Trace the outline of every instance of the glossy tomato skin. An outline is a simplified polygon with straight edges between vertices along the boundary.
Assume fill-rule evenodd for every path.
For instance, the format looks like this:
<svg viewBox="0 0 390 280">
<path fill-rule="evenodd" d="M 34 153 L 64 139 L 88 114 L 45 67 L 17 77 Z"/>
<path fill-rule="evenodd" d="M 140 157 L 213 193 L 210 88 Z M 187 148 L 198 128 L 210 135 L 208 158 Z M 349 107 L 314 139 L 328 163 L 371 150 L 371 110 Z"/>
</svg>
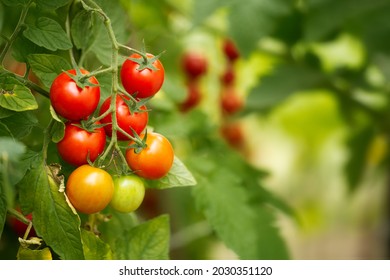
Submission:
<svg viewBox="0 0 390 280">
<path fill-rule="evenodd" d="M 51 86 L 50 91 L 50 98 L 51 104 L 56 112 L 61 116 L 69 120 L 75 121 L 86 118 L 94 112 L 98 105 L 100 97 L 100 88 L 97 80 L 95 77 L 91 77 L 88 81 L 98 86 L 86 86 L 83 88 L 78 87 L 75 81 L 67 74 L 63 72 L 56 77 Z M 67 71 L 71 74 L 75 75 L 76 71 L 74 69 Z M 81 73 L 88 74 L 89 72 L 81 68 Z"/>
<path fill-rule="evenodd" d="M 181 65 L 184 72 L 187 76 L 193 79 L 203 75 L 207 72 L 208 68 L 208 63 L 207 59 L 202 53 L 193 51 L 189 51 L 185 53 L 184 53 L 182 57 Z"/>
<path fill-rule="evenodd" d="M 104 209 L 108 205 L 112 198 L 114 190 L 114 185 L 113 180 L 110 174 L 102 169 L 90 166 L 91 165 L 82 165 L 74 170 L 70 175 L 66 183 L 66 189 L 65 187 L 66 194 L 74 208 L 79 212 L 87 214 L 91 214 L 96 213 Z"/>
<path fill-rule="evenodd" d="M 119 212 L 125 213 L 129 213 L 137 210 L 142 203 L 144 199 L 145 195 L 145 187 L 144 182 L 141 178 L 136 175 L 132 174 L 133 175 L 119 176 L 115 176 L 113 180 L 114 180 L 114 191 L 112 199 L 110 205 L 113 209 Z"/>
<path fill-rule="evenodd" d="M 128 106 L 124 101 L 124 98 L 129 98 L 123 95 L 117 95 L 116 100 L 116 111 L 117 125 L 130 135 L 133 136 L 133 129 L 138 135 L 143 132 L 148 122 L 148 116 L 147 107 L 144 105 L 140 107 L 140 111 L 131 113 Z M 101 120 L 101 124 L 102 123 L 107 125 L 103 127 L 106 133 L 110 138 L 112 135 L 112 116 L 113 115 L 109 114 Z M 103 103 L 100 109 L 100 115 L 106 112 L 110 107 L 111 97 L 108 97 Z M 123 133 L 117 132 L 117 139 L 123 141 L 130 140 Z"/>
<path fill-rule="evenodd" d="M 61 141 L 57 143 L 57 147 L 59 154 L 64 161 L 72 165 L 76 166 L 80 166 L 88 163 L 88 157 L 93 162 L 104 151 L 106 143 L 106 134 L 103 128 L 98 128 L 93 131 L 95 132 L 89 132 L 75 125 L 80 125 L 80 122 L 67 122 L 66 124 L 64 137 Z M 98 121 L 96 124 L 100 124 Z"/>
<path fill-rule="evenodd" d="M 158 92 L 162 86 L 164 80 L 165 72 L 164 68 L 159 59 L 155 60 L 152 65 L 158 70 L 153 70 L 149 68 L 145 68 L 139 71 L 140 64 L 129 59 L 126 59 L 122 66 L 120 73 L 121 79 L 122 84 L 126 91 L 137 98 L 145 98 L 154 96 Z M 138 54 L 133 53 L 129 58 L 134 58 L 138 59 L 142 57 Z M 153 58 L 154 56 L 148 53 L 147 56 L 149 58 Z"/>
<path fill-rule="evenodd" d="M 126 150 L 126 160 L 129 166 L 135 173 L 137 175 L 143 178 L 150 179 L 159 179 L 166 175 L 172 167 L 174 159 L 174 152 L 171 144 L 167 138 L 160 134 L 155 132 L 151 132 L 147 134 L 146 144 L 147 146 L 138 153 L 135 152 L 134 148 L 130 148 Z M 141 134 L 141 138 L 145 137 Z"/>
</svg>

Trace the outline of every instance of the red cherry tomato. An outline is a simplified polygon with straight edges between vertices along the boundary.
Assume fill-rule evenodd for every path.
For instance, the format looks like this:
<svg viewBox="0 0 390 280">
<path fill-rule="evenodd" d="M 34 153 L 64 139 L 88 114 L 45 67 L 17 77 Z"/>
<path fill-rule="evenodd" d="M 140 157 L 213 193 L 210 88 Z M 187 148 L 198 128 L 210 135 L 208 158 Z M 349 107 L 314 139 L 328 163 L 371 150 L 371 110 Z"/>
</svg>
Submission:
<svg viewBox="0 0 390 280">
<path fill-rule="evenodd" d="M 222 112 L 226 115 L 232 115 L 236 113 L 242 109 L 244 105 L 243 99 L 237 94 L 236 90 L 232 87 L 228 87 L 223 89 L 221 97 L 221 106 Z"/>
<path fill-rule="evenodd" d="M 157 58 L 152 64 L 155 70 L 148 68 L 139 69 L 143 65 L 130 59 L 142 59 L 141 55 L 137 54 L 132 54 L 123 64 L 120 72 L 121 80 L 123 86 L 128 93 L 138 98 L 145 98 L 154 96 L 160 89 L 163 83 L 164 79 L 165 71 L 162 64 Z M 151 54 L 147 54 L 148 59 L 155 57 Z"/>
<path fill-rule="evenodd" d="M 102 169 L 90 166 L 91 165 L 82 165 L 73 171 L 68 178 L 65 189 L 67 197 L 75 209 L 81 213 L 90 214 L 96 213 L 104 209 L 108 205 L 112 198 L 114 190 L 114 185 L 113 180 L 110 174 Z"/>
<path fill-rule="evenodd" d="M 221 134 L 228 144 L 234 148 L 238 149 L 242 147 L 244 143 L 245 139 L 245 136 L 240 123 L 238 122 L 233 122 L 231 123 L 224 123 L 221 127 L 221 131 L 220 129 Z"/>
<path fill-rule="evenodd" d="M 69 120 L 75 120 L 73 121 L 84 119 L 93 113 L 97 107 L 100 99 L 100 88 L 97 79 L 94 77 L 89 78 L 89 82 L 97 86 L 85 86 L 84 88 L 80 88 L 72 78 L 64 72 L 56 77 L 51 86 L 50 91 L 50 96 L 51 104 L 56 112 L 61 116 Z M 68 73 L 75 75 L 76 71 L 73 69 L 68 71 Z M 88 71 L 81 69 L 81 74 L 88 74 Z"/>
<path fill-rule="evenodd" d="M 188 77 L 192 78 L 196 78 L 206 73 L 208 69 L 208 63 L 207 59 L 202 53 L 193 51 L 190 51 L 183 54 L 182 58 L 181 65 L 184 72 Z"/>
<path fill-rule="evenodd" d="M 233 61 L 237 60 L 240 56 L 240 54 L 235 43 L 232 39 L 226 38 L 223 43 L 223 51 L 225 55 L 229 61 Z"/>
<path fill-rule="evenodd" d="M 106 142 L 106 135 L 104 129 L 100 127 L 91 132 L 84 130 L 76 125 L 81 124 L 78 122 L 67 122 L 65 129 L 65 133 L 63 139 L 57 143 L 57 148 L 60 155 L 63 160 L 68 163 L 75 166 L 79 166 L 88 163 L 88 157 L 93 162 L 104 150 Z M 98 121 L 96 124 L 100 124 Z"/>
<path fill-rule="evenodd" d="M 221 77 L 221 79 L 222 85 L 226 86 L 230 86 L 234 84 L 236 77 L 236 75 L 233 66 L 229 63 L 227 67 Z"/>
<path fill-rule="evenodd" d="M 144 104 L 140 107 L 140 111 L 131 113 L 129 106 L 125 103 L 125 99 L 130 99 L 124 95 L 117 95 L 116 100 L 116 111 L 117 125 L 121 128 L 127 133 L 133 137 L 133 129 L 138 135 L 143 132 L 148 122 L 148 115 L 147 108 Z M 104 128 L 106 133 L 110 138 L 112 135 L 112 116 L 113 115 L 109 114 L 101 120 L 101 123 L 108 124 Z M 111 97 L 108 97 L 101 106 L 100 111 L 100 115 L 106 112 L 110 107 Z M 122 141 L 129 140 L 123 133 L 117 132 L 117 139 Z"/>
<path fill-rule="evenodd" d="M 130 168 L 134 171 L 136 175 L 148 179 L 159 179 L 166 175 L 172 167 L 174 158 L 174 153 L 173 149 L 169 140 L 162 135 L 154 132 L 147 133 L 146 147 L 136 154 L 135 148 L 130 148 L 126 150 L 126 160 Z M 141 138 L 145 137 L 141 134 Z"/>
<path fill-rule="evenodd" d="M 202 96 L 198 83 L 195 81 L 189 81 L 187 85 L 187 94 L 186 98 L 180 105 L 180 109 L 182 112 L 186 112 L 194 108 L 201 102 Z"/>
</svg>

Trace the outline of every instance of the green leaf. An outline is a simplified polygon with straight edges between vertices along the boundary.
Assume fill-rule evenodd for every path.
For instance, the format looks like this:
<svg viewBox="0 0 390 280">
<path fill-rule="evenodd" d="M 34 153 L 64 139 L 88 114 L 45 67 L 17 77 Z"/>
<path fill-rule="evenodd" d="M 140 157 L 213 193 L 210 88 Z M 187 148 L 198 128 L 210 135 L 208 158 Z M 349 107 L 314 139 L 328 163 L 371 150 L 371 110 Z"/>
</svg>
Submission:
<svg viewBox="0 0 390 280">
<path fill-rule="evenodd" d="M 219 238 L 242 259 L 288 259 L 288 254 L 286 246 L 275 224 L 276 220 L 274 207 L 289 212 L 289 208 L 278 199 L 269 195 L 260 184 L 261 180 L 265 175 L 262 170 L 258 170 L 248 164 L 244 158 L 230 149 L 227 145 L 213 138 L 207 146 L 202 146 L 190 160 L 189 165 L 198 182 L 197 186 L 192 189 L 197 208 L 201 211 Z"/>
<path fill-rule="evenodd" d="M 162 178 L 158 180 L 152 180 L 148 181 L 148 186 L 159 189 L 163 189 L 175 187 L 192 186 L 196 185 L 196 181 L 191 173 L 180 159 L 175 156 L 173 164 L 168 174 Z"/>
<path fill-rule="evenodd" d="M 74 44 L 78 49 L 86 50 L 95 42 L 97 34 L 100 32 L 101 26 L 97 23 L 100 19 L 98 18 L 96 14 L 86 11 L 80 11 L 74 18 L 72 21 L 71 32 Z"/>
<path fill-rule="evenodd" d="M 43 0 L 36 0 L 36 4 L 37 3 L 39 7 L 50 10 L 56 10 L 56 9 L 66 5 L 71 1 L 69 0 L 49 0 L 51 1 Z"/>
<path fill-rule="evenodd" d="M 212 1 L 206 0 L 199 0 L 193 2 L 193 21 L 195 25 L 201 24 L 216 11 L 220 8 L 223 7 L 228 7 L 233 4 L 236 0 L 216 0 Z"/>
<path fill-rule="evenodd" d="M 117 240 L 116 249 L 121 248 L 119 255 L 119 259 L 136 260 L 167 260 L 169 257 L 169 238 L 170 234 L 169 217 L 168 215 L 162 215 L 137 226 L 132 228 L 119 239 Z"/>
<path fill-rule="evenodd" d="M 92 232 L 83 229 L 81 232 L 82 241 L 83 243 L 83 248 L 86 261 L 87 260 L 111 260 L 112 258 L 112 252 L 110 246 L 106 243 L 104 242 Z"/>
<path fill-rule="evenodd" d="M 8 6 L 15 6 L 19 5 L 24 6 L 28 4 L 29 0 L 2 0 L 3 3 Z"/>
<path fill-rule="evenodd" d="M 34 110 L 38 108 L 38 105 L 34 97 L 29 88 L 23 85 L 13 77 L 2 75 L 0 78 L 0 106 L 6 109 L 19 112 L 23 111 Z"/>
<path fill-rule="evenodd" d="M 317 1 L 313 0 L 307 2 L 307 7 L 310 11 L 307 15 L 306 21 L 304 27 L 305 39 L 308 41 L 316 41 L 325 39 L 334 32 L 341 29 L 343 27 L 350 21 L 354 24 L 362 20 L 364 15 L 369 15 L 375 10 L 382 10 L 387 6 L 388 8 L 389 2 L 386 0 L 374 0 L 370 1 L 362 0 L 346 0 L 342 1 L 334 0 L 327 0 Z M 328 19 L 331 14 L 332 20 Z"/>
<path fill-rule="evenodd" d="M 216 170 L 201 179 L 197 187 L 193 189 L 196 201 L 212 227 L 224 243 L 238 254 L 241 259 L 287 259 L 288 255 L 285 245 L 276 227 L 274 226 L 275 218 L 270 209 L 260 204 L 248 203 L 251 199 L 243 186 L 240 182 L 240 177 L 232 173 L 230 169 L 218 168 Z"/>
<path fill-rule="evenodd" d="M 289 13 L 292 8 L 292 1 L 278 0 L 269 1 L 267 0 L 247 0 L 244 6 L 240 0 L 236 0 L 230 9 L 228 18 L 229 24 L 229 32 L 243 55 L 246 56 L 250 54 L 256 46 L 260 39 L 270 34 L 276 27 L 281 17 Z M 243 27 L 248 31 L 243 32 Z"/>
<path fill-rule="evenodd" d="M 15 190 L 14 186 L 18 180 L 20 180 L 22 175 L 19 171 L 23 172 L 23 167 L 19 165 L 19 161 L 20 157 L 24 154 L 26 148 L 24 144 L 13 139 L 8 137 L 0 137 L 0 195 L 5 201 L 6 207 L 13 207 L 15 199 Z M 15 170 L 15 165 L 17 167 Z"/>
<path fill-rule="evenodd" d="M 0 107 L 0 119 L 8 117 L 15 113 L 14 111 L 9 110 L 2 107 Z"/>
<path fill-rule="evenodd" d="M 113 251 L 114 259 L 118 259 L 117 253 L 123 249 L 121 248 L 116 248 L 117 240 L 122 238 L 130 229 L 139 224 L 137 217 L 134 213 L 120 213 L 114 210 L 113 210 L 107 215 L 110 217 L 109 221 L 100 224 L 99 229 L 101 233 L 101 237 L 103 241 L 109 244 Z"/>
<path fill-rule="evenodd" d="M 110 18 L 113 29 L 117 40 L 122 43 L 126 43 L 129 39 L 130 33 L 124 26 L 128 26 L 128 18 L 124 10 L 121 5 L 118 1 L 111 1 L 97 0 L 96 2 L 104 11 Z M 90 49 L 95 55 L 100 62 L 105 65 L 110 65 L 111 63 L 112 47 L 110 39 L 106 29 L 103 24 L 101 20 L 96 22 L 96 28 L 94 28 L 96 35 L 96 37 Z M 103 44 L 101 42 L 107 42 Z"/>
<path fill-rule="evenodd" d="M 80 219 L 78 215 L 72 211 L 67 202 L 64 192 L 60 190 L 60 185 L 64 183 L 62 178 L 57 177 L 59 167 L 47 167 L 41 154 L 37 154 L 33 162 L 31 167 L 18 185 L 20 193 L 20 202 L 23 213 L 33 213 L 33 223 L 38 235 L 44 239 L 47 245 L 51 247 L 62 259 L 84 259 L 83 248 L 81 240 L 80 225 Z"/>
<path fill-rule="evenodd" d="M 19 112 L 21 113 L 16 113 L 6 118 L 0 119 L 0 135 L 14 137 L 12 138 L 21 139 L 25 137 L 30 134 L 32 129 L 37 125 L 38 121 L 35 115 L 30 112 Z"/>
<path fill-rule="evenodd" d="M 366 126 L 352 133 L 351 133 L 347 142 L 347 147 L 349 154 L 345 167 L 345 172 L 349 188 L 351 191 L 356 190 L 367 166 L 367 158 L 370 147 L 373 140 L 375 136 L 375 126 Z"/>
<path fill-rule="evenodd" d="M 0 156 L 5 154 L 7 158 L 11 161 L 17 162 L 19 158 L 23 155 L 26 149 L 25 145 L 22 143 L 11 138 L 5 137 L 0 137 Z"/>
<path fill-rule="evenodd" d="M 246 108 L 251 111 L 256 111 L 268 109 L 278 104 L 295 92 L 309 89 L 318 86 L 324 79 L 323 74 L 314 69 L 300 65 L 286 64 L 277 65 L 273 72 L 261 79 L 259 85 L 252 90 L 248 96 L 246 104 L 247 104 Z"/>
<path fill-rule="evenodd" d="M 51 128 L 49 132 L 51 136 L 53 142 L 56 143 L 60 142 L 63 138 L 65 133 L 65 123 L 60 119 L 52 106 L 50 106 L 50 112 L 55 122 L 53 126 Z"/>
<path fill-rule="evenodd" d="M 28 57 L 28 61 L 30 65 L 32 70 L 47 88 L 50 88 L 53 81 L 57 76 L 64 71 L 71 69 L 71 66 L 67 60 L 62 57 L 56 55 L 46 54 L 29 54 Z"/>
<path fill-rule="evenodd" d="M 23 36 L 18 36 L 12 46 L 12 55 L 17 61 L 27 63 L 28 61 L 28 55 L 33 54 L 39 53 L 43 53 L 47 51 L 46 49 L 35 44 L 34 43 Z"/>
<path fill-rule="evenodd" d="M 28 27 L 23 33 L 24 36 L 39 46 L 44 47 L 50 50 L 55 51 L 59 49 L 62 50 L 66 50 L 71 48 L 72 44 L 70 40 L 65 32 L 62 28 L 59 23 L 52 19 L 44 17 L 39 17 L 34 25 L 28 25 Z"/>
</svg>

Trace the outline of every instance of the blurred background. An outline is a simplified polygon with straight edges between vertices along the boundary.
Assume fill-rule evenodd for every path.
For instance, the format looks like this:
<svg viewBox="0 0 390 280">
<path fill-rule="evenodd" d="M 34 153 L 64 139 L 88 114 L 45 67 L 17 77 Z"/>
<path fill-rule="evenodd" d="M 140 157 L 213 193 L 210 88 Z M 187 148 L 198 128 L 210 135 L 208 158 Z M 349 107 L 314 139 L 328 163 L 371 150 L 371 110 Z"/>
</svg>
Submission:
<svg viewBox="0 0 390 280">
<path fill-rule="evenodd" d="M 239 258 L 344 259 L 387 259 L 390 254 L 389 208 L 390 72 L 390 0 L 196 0 L 117 0 L 104 4 L 116 27 L 122 26 L 122 39 L 131 46 L 156 54 L 160 53 L 166 72 L 166 79 L 161 93 L 151 100 L 150 125 L 173 141 L 176 153 L 196 176 L 199 185 L 191 189 L 149 190 L 140 214 L 147 218 L 168 212 L 172 218 L 172 259 L 232 259 Z M 258 237 L 266 251 L 276 253 L 253 255 L 244 253 Z M 255 225 L 244 217 L 245 212 L 266 217 Z M 98 66 L 93 56 L 84 63 L 92 68 Z M 104 64 L 104 56 L 99 56 L 100 48 L 96 47 L 94 55 Z M 237 244 L 248 238 L 247 247 Z M 240 225 L 241 218 L 246 222 L 248 237 L 245 227 Z M 272 209 L 272 215 L 267 217 L 268 209 Z"/>
<path fill-rule="evenodd" d="M 171 30 L 169 40 L 165 39 L 160 25 L 142 25 L 146 31 L 152 32 L 167 51 L 162 60 L 178 61 L 172 41 L 181 52 L 196 51 L 206 56 L 209 68 L 207 74 L 201 80 L 202 99 L 194 109 L 206 113 L 209 120 L 221 126 L 236 122 L 242 137 L 232 144 L 250 164 L 267 172 L 262 185 L 282 199 L 295 210 L 296 219 L 282 214 L 278 215 L 277 223 L 293 259 L 381 259 L 389 257 L 389 197 L 388 193 L 389 151 L 389 110 L 390 24 L 387 15 L 390 10 L 390 1 L 313 0 L 303 1 L 253 1 L 237 1 L 165 1 L 169 14 L 164 13 L 160 2 L 156 3 L 154 19 L 167 19 L 166 25 Z M 227 83 L 220 80 L 229 67 L 233 68 L 235 78 L 231 85 L 244 101 L 244 106 L 232 115 L 220 113 L 218 105 Z M 225 39 L 230 37 L 241 55 L 232 63 L 226 58 Z M 153 10 L 151 2 L 143 5 L 148 12 Z M 171 93 L 166 87 L 166 95 L 177 95 L 178 89 Z M 181 80 L 172 74 L 173 79 Z"/>
</svg>

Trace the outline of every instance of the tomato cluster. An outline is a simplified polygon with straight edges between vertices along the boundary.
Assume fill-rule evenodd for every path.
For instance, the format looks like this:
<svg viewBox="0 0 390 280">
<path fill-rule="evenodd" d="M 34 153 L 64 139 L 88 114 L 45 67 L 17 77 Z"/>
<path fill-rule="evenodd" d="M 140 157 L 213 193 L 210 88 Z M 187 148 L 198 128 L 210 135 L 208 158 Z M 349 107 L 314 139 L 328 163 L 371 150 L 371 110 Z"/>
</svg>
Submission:
<svg viewBox="0 0 390 280">
<path fill-rule="evenodd" d="M 183 112 L 186 112 L 196 107 L 200 103 L 202 99 L 202 95 L 200 85 L 200 78 L 207 73 L 208 69 L 208 63 L 207 59 L 203 54 L 203 53 L 191 50 L 184 53 L 181 59 L 181 67 L 186 77 L 187 94 L 185 100 L 179 105 L 179 109 Z"/>
<path fill-rule="evenodd" d="M 50 91 L 50 98 L 51 104 L 57 115 L 66 120 L 64 136 L 57 144 L 58 153 L 64 161 L 75 167 L 66 181 L 66 194 L 73 207 L 81 213 L 92 214 L 101 211 L 109 205 L 114 209 L 120 212 L 131 212 L 136 210 L 142 203 L 145 193 L 145 184 L 144 179 L 156 180 L 166 176 L 173 164 L 174 158 L 174 152 L 171 144 L 167 138 L 160 134 L 146 131 L 148 120 L 148 109 L 145 104 L 148 99 L 153 97 L 160 89 L 164 80 L 164 67 L 156 55 L 134 53 L 127 58 L 122 65 L 120 72 L 121 83 L 126 92 L 119 92 L 105 99 L 99 109 L 100 93 L 100 87 L 96 78 L 85 69 L 72 69 L 58 75 L 53 82 Z M 107 147 L 107 138 L 111 141 L 128 141 L 128 147 L 123 151 L 118 149 L 112 152 L 113 158 L 118 152 L 125 153 L 122 157 L 125 165 L 130 169 L 131 173 L 123 176 L 121 171 L 107 171 L 100 167 L 95 167 L 96 162 L 104 161 Z"/>
<path fill-rule="evenodd" d="M 88 130 L 82 128 L 80 121 L 86 119 L 97 109 L 100 98 L 100 87 L 97 79 L 93 76 L 83 80 L 83 75 L 89 75 L 89 71 L 82 69 L 78 70 L 72 69 L 58 75 L 54 80 L 50 89 L 50 97 L 51 105 L 58 115 L 68 120 L 67 122 L 63 139 L 57 145 L 58 153 L 64 161 L 75 166 L 79 166 L 88 163 L 88 160 L 93 161 L 103 152 L 106 144 L 106 135 L 103 129 L 94 129 L 100 123 L 96 123 Z"/>
<path fill-rule="evenodd" d="M 223 116 L 221 128 L 221 134 L 228 143 L 235 148 L 241 148 L 244 142 L 244 134 L 240 122 L 232 118 L 231 117 L 238 113 L 244 107 L 244 101 L 242 97 L 238 92 L 236 88 L 236 77 L 235 66 L 236 62 L 240 56 L 240 52 L 232 39 L 228 38 L 225 38 L 222 47 L 222 51 L 226 60 L 226 64 L 225 69 L 220 78 L 221 83 L 220 104 L 221 111 Z"/>
</svg>

